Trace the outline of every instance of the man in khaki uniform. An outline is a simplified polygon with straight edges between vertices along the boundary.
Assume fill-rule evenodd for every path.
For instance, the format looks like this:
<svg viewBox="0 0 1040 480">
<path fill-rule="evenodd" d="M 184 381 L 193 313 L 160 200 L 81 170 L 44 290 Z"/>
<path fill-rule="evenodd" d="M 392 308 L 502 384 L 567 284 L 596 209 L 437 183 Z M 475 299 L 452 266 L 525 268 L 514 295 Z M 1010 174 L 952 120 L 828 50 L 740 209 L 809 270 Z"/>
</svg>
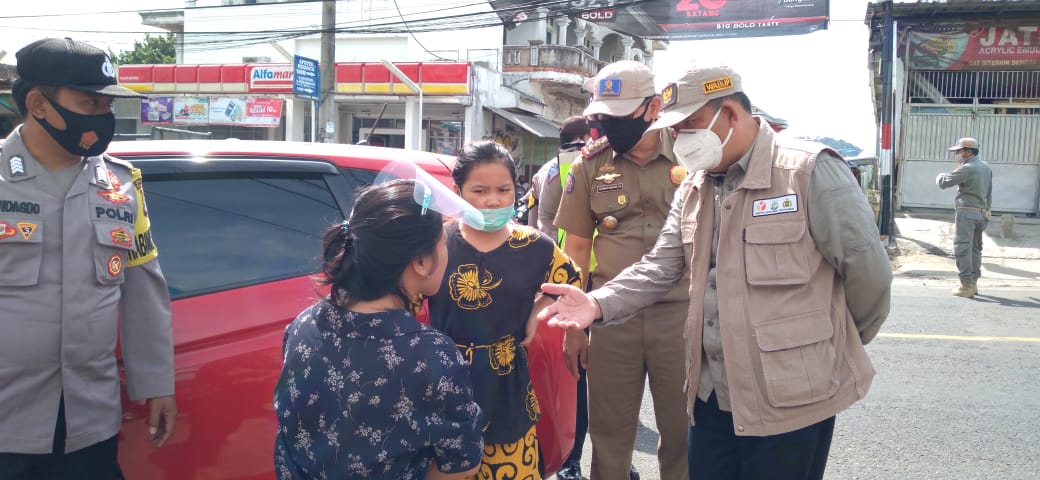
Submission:
<svg viewBox="0 0 1040 480">
<path fill-rule="evenodd" d="M 586 146 L 565 180 L 564 193 L 554 225 L 566 231 L 565 252 L 586 272 L 593 252 L 597 263 L 590 277 L 593 289 L 610 280 L 652 248 L 662 228 L 674 193 L 686 176 L 686 170 L 674 161 L 671 129 L 647 130 L 661 108 L 661 99 L 656 95 L 651 71 L 640 62 L 624 61 L 608 65 L 584 87 L 594 95 L 584 115 L 603 137 Z M 592 479 L 615 480 L 628 478 L 645 381 L 649 378 L 660 439 L 658 450 L 661 479 L 675 480 L 687 478 L 686 433 L 683 390 L 685 346 L 681 335 L 688 306 L 687 281 L 669 286 L 670 291 L 657 302 L 642 309 L 625 324 L 593 327 L 587 345 L 583 331 L 568 331 L 565 351 L 571 364 L 587 358 L 589 397 L 589 428 L 592 444 Z"/>
<path fill-rule="evenodd" d="M 988 223 L 992 201 L 992 170 L 987 163 L 978 158 L 979 144 L 974 138 L 962 138 L 953 146 L 948 148 L 960 165 L 950 173 L 940 173 L 936 179 L 936 184 L 943 189 L 957 186 L 955 221 L 955 256 L 961 284 L 952 291 L 953 295 L 970 298 L 978 294 L 977 283 L 981 270 L 982 237 Z"/>
<path fill-rule="evenodd" d="M 840 155 L 823 145 L 777 135 L 762 118 L 752 116 L 750 99 L 743 93 L 739 76 L 726 66 L 694 67 L 663 91 L 664 112 L 653 127 L 673 127 L 678 134 L 674 146 L 677 159 L 692 172 L 680 188 L 654 250 L 599 289 L 585 296 L 579 289 L 542 288 L 561 297 L 538 315 L 557 327 L 584 328 L 600 317 L 603 325 L 624 324 L 628 316 L 669 293 L 683 279 L 690 279 L 690 306 L 686 324 L 689 431 L 690 480 L 752 479 L 816 480 L 823 479 L 836 415 L 866 395 L 875 372 L 862 345 L 872 340 L 889 313 L 892 274 L 866 199 Z"/>
<path fill-rule="evenodd" d="M 17 78 L 12 93 L 26 119 L 5 142 L 0 157 L 0 359 L 0 480 L 87 480 L 120 478 L 116 452 L 120 441 L 141 442 L 144 438 L 117 439 L 123 421 L 116 347 L 118 332 L 129 400 L 147 401 L 151 445 L 160 447 L 173 433 L 175 418 L 173 348 L 168 290 L 158 262 L 139 169 L 103 154 L 114 134 L 115 118 L 112 111 L 113 97 L 141 97 L 118 85 L 113 65 L 102 50 L 74 40 L 51 38 L 34 42 L 17 52 Z"/>
</svg>

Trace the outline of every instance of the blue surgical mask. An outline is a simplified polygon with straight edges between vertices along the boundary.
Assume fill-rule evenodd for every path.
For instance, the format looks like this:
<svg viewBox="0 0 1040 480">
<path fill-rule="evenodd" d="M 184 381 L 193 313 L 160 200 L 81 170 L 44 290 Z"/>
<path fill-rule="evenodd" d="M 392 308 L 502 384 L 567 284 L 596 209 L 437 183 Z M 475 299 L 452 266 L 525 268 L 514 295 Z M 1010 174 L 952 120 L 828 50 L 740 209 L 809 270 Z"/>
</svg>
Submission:
<svg viewBox="0 0 1040 480">
<path fill-rule="evenodd" d="M 490 232 L 494 232 L 500 230 L 506 226 L 516 213 L 515 205 L 511 205 L 506 207 L 495 209 L 479 209 L 484 218 L 484 226 L 483 231 Z"/>
</svg>

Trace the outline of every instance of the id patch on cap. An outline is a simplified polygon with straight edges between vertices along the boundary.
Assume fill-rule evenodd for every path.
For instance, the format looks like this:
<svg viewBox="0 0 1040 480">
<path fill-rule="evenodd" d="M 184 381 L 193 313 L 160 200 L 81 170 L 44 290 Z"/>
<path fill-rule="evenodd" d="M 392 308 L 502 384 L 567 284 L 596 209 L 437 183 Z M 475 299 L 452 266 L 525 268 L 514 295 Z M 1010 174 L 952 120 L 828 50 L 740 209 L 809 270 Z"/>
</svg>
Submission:
<svg viewBox="0 0 1040 480">
<path fill-rule="evenodd" d="M 678 98 L 678 91 L 676 83 L 672 83 L 667 86 L 661 93 L 663 107 L 667 107 L 673 105 L 677 102 Z"/>
<path fill-rule="evenodd" d="M 621 96 L 622 80 L 621 78 L 616 78 L 612 77 L 610 78 L 604 78 L 600 80 L 597 90 L 597 97 L 616 97 Z"/>
<path fill-rule="evenodd" d="M 703 94 L 708 95 L 733 88 L 733 81 L 732 77 L 728 76 L 703 82 L 702 85 Z"/>
</svg>

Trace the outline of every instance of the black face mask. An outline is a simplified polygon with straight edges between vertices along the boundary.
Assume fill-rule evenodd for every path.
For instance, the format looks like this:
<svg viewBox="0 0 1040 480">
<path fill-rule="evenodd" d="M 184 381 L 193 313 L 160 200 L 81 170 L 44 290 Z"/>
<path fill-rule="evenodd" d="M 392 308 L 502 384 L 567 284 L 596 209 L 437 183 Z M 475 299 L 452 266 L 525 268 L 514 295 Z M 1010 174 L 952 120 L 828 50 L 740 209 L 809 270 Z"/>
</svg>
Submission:
<svg viewBox="0 0 1040 480">
<path fill-rule="evenodd" d="M 85 115 L 68 110 L 49 98 L 48 101 L 62 118 L 66 125 L 66 130 L 59 130 L 41 117 L 35 118 L 57 143 L 67 151 L 75 155 L 86 157 L 96 156 L 105 152 L 114 135 L 116 121 L 113 113 L 94 115 Z"/>
<path fill-rule="evenodd" d="M 616 153 L 623 154 L 629 152 L 641 139 L 643 135 L 652 123 L 643 119 L 645 112 L 635 117 L 623 118 L 613 118 L 602 120 L 594 120 L 590 121 L 590 128 L 596 128 L 598 132 L 607 137 L 611 147 Z"/>
</svg>

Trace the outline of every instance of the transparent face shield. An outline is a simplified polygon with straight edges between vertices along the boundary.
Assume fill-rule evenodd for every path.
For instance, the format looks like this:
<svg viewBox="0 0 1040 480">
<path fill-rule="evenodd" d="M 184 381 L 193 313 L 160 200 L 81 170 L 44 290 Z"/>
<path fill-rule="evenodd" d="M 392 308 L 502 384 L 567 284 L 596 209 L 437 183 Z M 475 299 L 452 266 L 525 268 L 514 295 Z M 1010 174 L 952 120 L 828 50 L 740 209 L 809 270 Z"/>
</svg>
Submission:
<svg viewBox="0 0 1040 480">
<path fill-rule="evenodd" d="M 481 212 L 471 205 L 442 183 L 414 163 L 405 161 L 392 161 L 383 168 L 377 175 L 373 183 L 375 185 L 397 179 L 414 180 L 415 184 L 414 195 L 415 201 L 423 207 L 423 213 L 428 210 L 433 210 L 447 217 L 458 219 L 476 229 L 483 229 L 485 225 L 484 217 Z"/>
</svg>

